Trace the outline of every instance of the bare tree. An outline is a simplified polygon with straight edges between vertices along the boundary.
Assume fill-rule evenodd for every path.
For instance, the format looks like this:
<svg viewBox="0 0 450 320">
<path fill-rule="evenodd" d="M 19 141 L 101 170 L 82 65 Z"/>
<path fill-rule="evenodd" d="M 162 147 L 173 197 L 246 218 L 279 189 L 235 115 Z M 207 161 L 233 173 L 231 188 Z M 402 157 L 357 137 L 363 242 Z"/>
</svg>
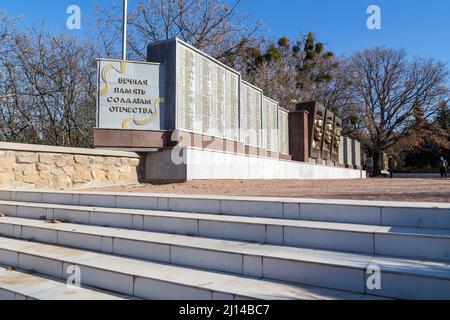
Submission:
<svg viewBox="0 0 450 320">
<path fill-rule="evenodd" d="M 11 40 L 16 32 L 15 27 L 16 22 L 22 19 L 24 17 L 20 16 L 15 18 L 12 18 L 8 16 L 4 13 L 0 11 L 0 57 L 10 51 L 10 44 Z"/>
<path fill-rule="evenodd" d="M 91 146 L 92 130 L 95 123 L 95 49 L 88 43 L 81 43 L 65 34 L 53 35 L 41 29 L 29 29 L 22 34 L 16 34 L 13 41 L 12 50 L 2 61 L 0 65 L 0 73 L 4 79 L 0 83 L 0 93 L 3 97 L 0 101 L 0 136 L 7 141 L 11 141 L 68 146 Z"/>
<path fill-rule="evenodd" d="M 97 18 L 95 22 L 95 28 L 97 33 L 93 41 L 95 41 L 97 45 L 97 50 L 99 57 L 112 59 L 120 57 L 121 51 L 121 42 L 122 30 L 121 32 L 122 22 L 117 15 L 119 9 L 117 3 L 111 2 L 109 7 L 105 7 L 97 6 L 96 10 Z"/>
<path fill-rule="evenodd" d="M 354 92 L 361 126 L 359 136 L 368 153 L 373 156 L 376 174 L 380 173 L 379 161 L 381 153 L 400 141 L 412 136 L 418 128 L 418 116 L 423 119 L 429 119 L 435 115 L 438 110 L 438 105 L 446 91 L 445 85 L 448 74 L 446 67 L 443 63 L 428 59 L 408 59 L 404 51 L 400 50 L 381 48 L 372 48 L 355 54 L 351 59 L 351 67 L 348 71 L 353 79 L 351 88 Z"/>
<path fill-rule="evenodd" d="M 177 37 L 206 52 L 219 60 L 224 61 L 231 55 L 235 54 L 245 46 L 257 38 L 257 32 L 261 30 L 261 24 L 257 23 L 250 27 L 246 16 L 238 15 L 238 8 L 241 0 L 222 1 L 218 0 L 180 0 L 174 1 L 152 0 L 140 0 L 135 8 L 130 11 L 128 22 L 128 41 L 130 57 L 137 59 L 146 59 L 146 47 L 150 43 L 171 38 Z M 115 26 L 114 31 L 110 30 L 108 34 L 103 35 L 101 39 L 119 38 L 121 26 L 121 16 L 117 14 L 117 5 L 112 4 L 109 8 L 99 9 L 100 15 L 97 23 L 101 31 L 106 26 Z"/>
<path fill-rule="evenodd" d="M 0 63 L 6 60 L 13 49 L 12 46 L 14 37 L 17 33 L 15 26 L 16 22 L 22 19 L 22 16 L 16 17 L 17 18 L 12 18 L 8 16 L 4 13 L 0 11 Z M 0 82 L 5 81 L 5 75 L 0 72 Z M 10 97 L 5 95 L 0 93 L 0 98 Z"/>
</svg>

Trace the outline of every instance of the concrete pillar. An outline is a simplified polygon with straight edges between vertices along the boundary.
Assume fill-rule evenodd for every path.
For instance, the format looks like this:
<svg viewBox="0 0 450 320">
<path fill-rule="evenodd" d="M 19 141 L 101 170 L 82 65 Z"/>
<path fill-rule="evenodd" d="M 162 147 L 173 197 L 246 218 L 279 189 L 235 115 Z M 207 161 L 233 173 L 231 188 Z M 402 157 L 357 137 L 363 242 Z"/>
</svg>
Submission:
<svg viewBox="0 0 450 320">
<path fill-rule="evenodd" d="M 356 165 L 357 167 L 361 167 L 362 166 L 361 149 L 361 143 L 359 141 L 355 140 L 355 151 Z"/>
<path fill-rule="evenodd" d="M 356 165 L 356 142 L 353 138 L 351 141 L 351 162 L 350 164 L 354 166 Z"/>
<path fill-rule="evenodd" d="M 307 162 L 309 158 L 309 143 L 310 139 L 309 135 L 308 120 L 309 112 L 304 110 L 289 113 L 289 153 L 294 161 L 300 161 Z"/>
<path fill-rule="evenodd" d="M 344 154 L 345 150 L 345 144 L 344 139 L 346 138 L 342 138 L 340 143 L 339 146 L 339 156 L 338 160 L 339 164 L 345 164 Z"/>
<path fill-rule="evenodd" d="M 344 164 L 348 166 L 352 166 L 352 142 L 350 138 L 346 137 L 343 139 L 344 143 Z"/>
<path fill-rule="evenodd" d="M 150 152 L 146 154 L 145 165 L 145 180 L 148 182 L 182 182 L 187 180 L 187 148 L 176 147 L 178 148 L 163 149 L 157 152 Z"/>
</svg>

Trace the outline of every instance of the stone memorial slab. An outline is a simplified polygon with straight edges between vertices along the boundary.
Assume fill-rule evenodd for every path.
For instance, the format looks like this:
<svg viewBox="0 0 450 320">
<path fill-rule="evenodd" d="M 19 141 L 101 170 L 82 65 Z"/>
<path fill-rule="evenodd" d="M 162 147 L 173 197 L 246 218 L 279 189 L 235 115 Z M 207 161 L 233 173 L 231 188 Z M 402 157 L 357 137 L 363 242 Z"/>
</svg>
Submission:
<svg viewBox="0 0 450 320">
<path fill-rule="evenodd" d="M 289 114 L 287 110 L 280 108 L 278 110 L 278 124 L 279 146 L 279 152 L 283 154 L 288 155 L 289 153 Z"/>
<path fill-rule="evenodd" d="M 213 76 L 213 90 L 212 94 L 213 98 L 213 134 L 214 136 L 223 137 L 225 136 L 225 90 L 226 89 L 225 82 L 225 77 L 226 69 L 219 65 L 212 64 Z"/>
<path fill-rule="evenodd" d="M 212 65 L 211 61 L 202 56 L 197 56 L 197 65 L 196 69 L 198 73 L 196 78 L 197 84 L 196 83 L 197 93 L 196 118 L 196 122 L 195 131 L 203 133 L 209 135 L 213 135 L 213 112 L 212 79 Z"/>
<path fill-rule="evenodd" d="M 348 166 L 353 166 L 352 145 L 352 139 L 345 137 L 344 140 L 344 164 Z"/>
<path fill-rule="evenodd" d="M 237 74 L 228 70 L 226 72 L 226 98 L 225 121 L 225 129 L 226 133 L 225 138 L 230 140 L 237 141 L 239 140 L 239 94 L 240 76 Z"/>
<path fill-rule="evenodd" d="M 357 168 L 361 167 L 362 163 L 361 158 L 361 146 L 360 142 L 354 139 L 352 139 L 352 165 Z"/>
<path fill-rule="evenodd" d="M 261 114 L 262 112 L 262 99 L 263 95 L 262 90 L 255 87 L 245 81 L 241 81 L 241 89 L 240 93 L 241 97 L 240 118 L 240 128 L 241 142 L 251 146 L 261 147 L 262 143 L 262 118 Z"/>
<path fill-rule="evenodd" d="M 277 102 L 269 98 L 264 96 L 263 99 L 263 111 L 262 115 L 263 129 L 263 146 L 266 150 L 274 152 L 278 152 L 278 107 Z"/>
<path fill-rule="evenodd" d="M 107 129 L 160 130 L 163 119 L 161 115 L 161 107 L 164 103 L 165 91 L 165 77 L 164 66 L 157 63 L 149 63 L 102 59 L 97 61 L 98 82 L 97 101 L 97 127 Z"/>
<path fill-rule="evenodd" d="M 176 101 L 177 105 L 176 112 L 176 126 L 180 129 L 190 131 L 195 131 L 198 118 L 196 117 L 197 93 L 196 87 L 197 83 L 196 79 L 197 71 L 196 55 L 194 51 L 186 47 L 179 47 L 177 51 L 177 66 L 176 70 L 177 74 L 176 76 L 177 82 Z"/>
</svg>

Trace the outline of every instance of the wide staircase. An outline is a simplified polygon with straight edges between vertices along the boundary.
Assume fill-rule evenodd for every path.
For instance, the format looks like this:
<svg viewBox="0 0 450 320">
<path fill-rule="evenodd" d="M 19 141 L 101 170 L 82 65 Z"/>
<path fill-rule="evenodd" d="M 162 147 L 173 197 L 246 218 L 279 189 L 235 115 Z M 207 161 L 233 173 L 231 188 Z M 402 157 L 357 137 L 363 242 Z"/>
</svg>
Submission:
<svg viewBox="0 0 450 320">
<path fill-rule="evenodd" d="M 450 299 L 450 204 L 421 204 L 355 201 L 196 196 L 172 195 L 2 190 L 0 194 L 0 299 L 219 299 L 224 300 L 241 299 Z M 79 270 L 81 289 L 65 284 L 73 277 L 75 268 Z"/>
</svg>

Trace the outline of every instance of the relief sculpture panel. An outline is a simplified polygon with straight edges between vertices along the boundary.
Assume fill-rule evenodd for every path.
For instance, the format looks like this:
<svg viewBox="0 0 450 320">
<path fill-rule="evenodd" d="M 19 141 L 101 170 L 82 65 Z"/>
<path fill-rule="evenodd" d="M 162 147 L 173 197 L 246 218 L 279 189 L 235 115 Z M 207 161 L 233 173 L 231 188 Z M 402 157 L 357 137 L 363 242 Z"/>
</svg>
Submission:
<svg viewBox="0 0 450 320">
<path fill-rule="evenodd" d="M 325 160 L 331 160 L 331 156 L 332 146 L 334 134 L 334 119 L 335 115 L 330 110 L 326 110 L 325 119 L 324 130 L 322 146 L 322 159 Z"/>
<path fill-rule="evenodd" d="M 325 121 L 326 111 L 325 107 L 319 103 L 314 101 L 309 101 L 311 102 L 306 102 L 297 104 L 296 109 L 298 111 L 308 111 L 308 133 L 309 153 L 309 157 L 315 159 L 321 159 L 322 149 L 322 145 L 324 133 L 324 125 Z"/>
<path fill-rule="evenodd" d="M 339 162 L 339 149 L 342 137 L 342 120 L 336 116 L 335 115 L 334 124 L 334 133 L 332 146 L 331 159 L 332 161 Z"/>
<path fill-rule="evenodd" d="M 338 161 L 339 155 L 339 148 L 342 132 L 342 120 L 336 116 L 333 112 L 327 109 L 322 105 L 315 101 L 306 102 L 297 104 L 296 109 L 298 111 L 308 111 L 308 132 L 309 154 L 309 158 L 316 159 Z"/>
</svg>

